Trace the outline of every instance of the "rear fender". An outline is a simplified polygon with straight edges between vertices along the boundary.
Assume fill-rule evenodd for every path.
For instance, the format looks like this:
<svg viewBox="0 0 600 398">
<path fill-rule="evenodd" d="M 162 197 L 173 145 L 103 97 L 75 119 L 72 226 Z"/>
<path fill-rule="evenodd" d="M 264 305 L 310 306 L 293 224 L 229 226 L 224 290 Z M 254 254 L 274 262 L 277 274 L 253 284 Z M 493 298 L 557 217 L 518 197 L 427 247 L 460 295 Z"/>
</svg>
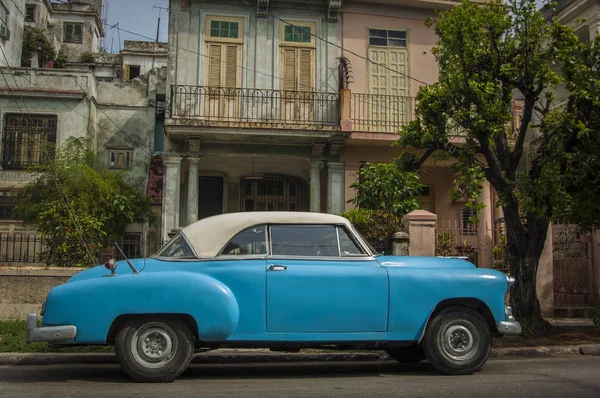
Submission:
<svg viewBox="0 0 600 398">
<path fill-rule="evenodd" d="M 128 315 L 157 314 L 182 314 L 191 316 L 198 327 L 197 334 L 202 341 L 222 341 L 234 333 L 239 320 L 239 308 L 233 292 L 221 282 L 208 276 L 191 272 L 173 271 L 174 272 L 147 273 L 119 275 L 115 277 L 88 279 L 59 286 L 51 291 L 48 297 L 43 321 L 44 325 L 75 325 L 77 329 L 76 343 L 105 343 L 111 326 L 116 319 Z"/>
</svg>

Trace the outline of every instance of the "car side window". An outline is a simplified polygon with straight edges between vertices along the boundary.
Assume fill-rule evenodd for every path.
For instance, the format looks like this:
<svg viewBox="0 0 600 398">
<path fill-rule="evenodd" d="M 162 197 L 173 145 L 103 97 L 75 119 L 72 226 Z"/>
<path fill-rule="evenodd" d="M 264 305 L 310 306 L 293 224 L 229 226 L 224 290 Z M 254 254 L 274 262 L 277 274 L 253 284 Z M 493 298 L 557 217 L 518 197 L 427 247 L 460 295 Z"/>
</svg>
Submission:
<svg viewBox="0 0 600 398">
<path fill-rule="evenodd" d="M 158 254 L 157 252 L 157 257 L 163 257 L 184 258 L 195 257 L 194 253 L 184 238 L 180 234 L 172 239 Z"/>
<path fill-rule="evenodd" d="M 272 225 L 270 229 L 271 233 L 271 237 L 272 255 L 279 255 L 313 257 L 339 257 L 339 249 L 337 241 L 337 234 L 336 227 L 332 225 Z"/>
<path fill-rule="evenodd" d="M 339 238 L 341 257 L 362 256 L 366 254 L 359 248 L 355 242 L 348 233 L 345 228 L 341 227 L 337 227 Z"/>
<path fill-rule="evenodd" d="M 220 255 L 254 255 L 265 254 L 267 253 L 266 246 L 266 242 L 265 225 L 261 225 L 259 226 L 255 226 L 244 230 L 240 232 L 232 238 L 221 252 Z"/>
</svg>

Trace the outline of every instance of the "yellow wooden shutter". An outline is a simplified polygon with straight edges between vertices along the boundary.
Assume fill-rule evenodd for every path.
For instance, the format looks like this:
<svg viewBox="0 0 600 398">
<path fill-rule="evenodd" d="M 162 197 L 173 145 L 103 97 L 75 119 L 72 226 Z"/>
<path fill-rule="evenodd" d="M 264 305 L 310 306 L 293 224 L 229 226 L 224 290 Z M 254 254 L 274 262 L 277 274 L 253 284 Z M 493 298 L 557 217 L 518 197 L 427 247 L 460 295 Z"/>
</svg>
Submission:
<svg viewBox="0 0 600 398">
<path fill-rule="evenodd" d="M 221 59 L 222 45 L 209 45 L 209 59 L 208 82 L 208 86 L 213 87 L 217 87 L 221 86 L 221 68 L 222 64 Z"/>
<path fill-rule="evenodd" d="M 312 91 L 313 87 L 313 83 L 312 58 L 313 50 L 305 50 L 301 49 L 299 52 L 299 60 L 300 58 L 299 67 L 299 91 Z"/>
<path fill-rule="evenodd" d="M 130 79 L 130 65 L 126 64 L 124 66 L 124 72 L 123 77 L 124 81 L 129 81 Z"/>
<path fill-rule="evenodd" d="M 297 74 L 296 49 L 291 49 L 285 48 L 283 51 L 284 62 L 283 85 L 283 89 L 287 91 L 296 91 Z"/>
<path fill-rule="evenodd" d="M 224 65 L 225 75 L 224 87 L 230 88 L 234 88 L 238 86 L 237 82 L 238 66 L 238 50 L 239 46 L 235 45 L 227 45 L 226 48 L 226 65 Z"/>
</svg>

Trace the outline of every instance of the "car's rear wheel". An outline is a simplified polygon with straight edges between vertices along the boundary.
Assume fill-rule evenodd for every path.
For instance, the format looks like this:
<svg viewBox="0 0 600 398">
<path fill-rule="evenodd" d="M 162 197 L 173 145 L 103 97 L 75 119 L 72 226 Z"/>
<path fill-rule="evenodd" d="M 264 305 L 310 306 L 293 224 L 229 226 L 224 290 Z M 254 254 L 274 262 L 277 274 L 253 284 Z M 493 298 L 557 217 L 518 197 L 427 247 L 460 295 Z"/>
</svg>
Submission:
<svg viewBox="0 0 600 398">
<path fill-rule="evenodd" d="M 420 362 L 426 359 L 422 345 L 417 346 L 401 347 L 396 347 L 385 350 L 389 356 L 395 360 L 401 363 L 409 364 L 416 363 Z"/>
<path fill-rule="evenodd" d="M 445 374 L 455 375 L 470 374 L 480 369 L 486 363 L 491 351 L 491 334 L 490 329 L 481 314 L 468 308 L 452 307 L 443 310 L 434 316 L 428 324 L 423 341 L 423 346 L 425 354 L 430 363 L 439 371 Z"/>
<path fill-rule="evenodd" d="M 138 382 L 165 382 L 172 381 L 185 371 L 191 360 L 194 349 L 194 336 L 187 322 L 177 319 L 168 318 L 136 317 L 128 320 L 122 325 L 117 334 L 115 344 L 116 355 L 122 368 L 129 377 Z"/>
</svg>

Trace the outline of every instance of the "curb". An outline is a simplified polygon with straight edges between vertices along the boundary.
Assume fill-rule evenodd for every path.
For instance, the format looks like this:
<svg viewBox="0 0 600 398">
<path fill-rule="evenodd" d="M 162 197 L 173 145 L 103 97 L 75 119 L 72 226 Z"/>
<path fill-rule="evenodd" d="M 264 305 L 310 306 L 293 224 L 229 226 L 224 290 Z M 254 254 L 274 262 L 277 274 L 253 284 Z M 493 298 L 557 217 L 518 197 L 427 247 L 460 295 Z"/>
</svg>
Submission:
<svg viewBox="0 0 600 398">
<path fill-rule="evenodd" d="M 351 353 L 347 352 L 315 353 L 283 353 L 260 350 L 216 350 L 211 352 L 196 354 L 191 363 L 204 364 L 283 363 L 320 362 L 366 362 L 391 360 L 386 353 L 361 352 Z M 63 364 L 117 364 L 116 354 L 108 353 L 89 354 L 69 353 L 0 353 L 0 365 L 40 365 Z M 575 345 L 567 346 L 521 347 L 492 349 L 490 357 L 495 358 L 547 358 L 580 355 L 595 355 L 600 356 L 600 345 Z"/>
</svg>

